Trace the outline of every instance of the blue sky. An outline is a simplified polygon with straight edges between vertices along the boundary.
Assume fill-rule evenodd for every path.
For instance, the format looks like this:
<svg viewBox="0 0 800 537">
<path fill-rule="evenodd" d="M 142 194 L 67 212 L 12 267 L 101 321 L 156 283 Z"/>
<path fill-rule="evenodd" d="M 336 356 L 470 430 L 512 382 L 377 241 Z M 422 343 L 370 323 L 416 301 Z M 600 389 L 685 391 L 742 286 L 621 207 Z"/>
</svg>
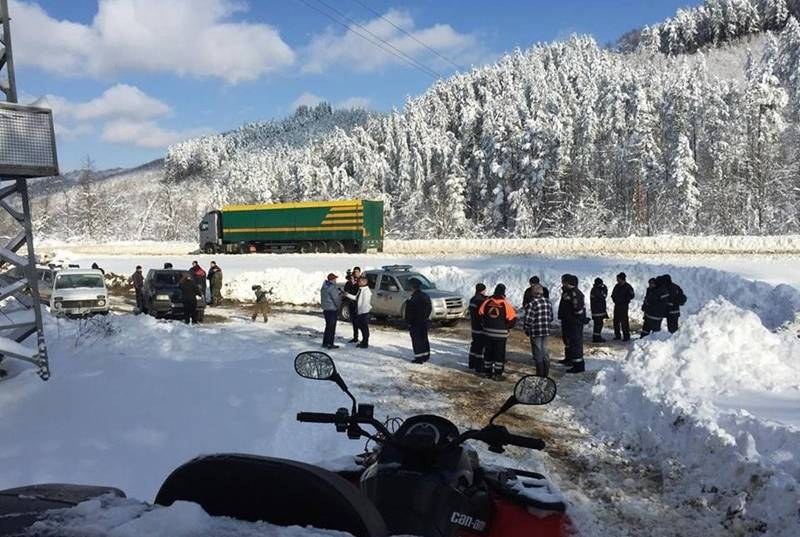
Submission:
<svg viewBox="0 0 800 537">
<path fill-rule="evenodd" d="M 364 106 L 381 112 L 402 106 L 406 98 L 423 92 L 435 78 L 381 50 L 320 13 L 325 11 L 335 18 L 349 17 L 432 71 L 446 77 L 457 69 L 419 44 L 424 43 L 460 66 L 482 65 L 515 48 L 568 37 L 571 33 L 590 34 L 600 43 L 612 41 L 627 30 L 672 16 L 678 8 L 699 4 L 698 0 L 497 0 L 493 1 L 281 0 L 9 0 L 18 89 L 27 102 L 44 95 L 53 108 L 58 128 L 61 170 L 76 169 L 88 153 L 100 168 L 137 165 L 161 156 L 169 143 L 192 135 L 229 130 L 249 121 L 284 117 L 299 104 L 324 99 L 337 106 Z"/>
</svg>

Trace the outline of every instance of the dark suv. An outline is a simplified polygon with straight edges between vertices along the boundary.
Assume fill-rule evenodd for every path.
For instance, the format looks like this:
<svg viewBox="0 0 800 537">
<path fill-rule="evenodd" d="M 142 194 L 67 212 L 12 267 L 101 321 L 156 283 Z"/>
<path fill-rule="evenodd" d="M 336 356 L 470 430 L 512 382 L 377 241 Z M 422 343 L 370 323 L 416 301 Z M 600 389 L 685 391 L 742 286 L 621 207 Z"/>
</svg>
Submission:
<svg viewBox="0 0 800 537">
<path fill-rule="evenodd" d="M 144 298 L 144 312 L 159 318 L 183 318 L 183 307 L 182 294 L 179 283 L 184 274 L 190 274 L 186 271 L 171 269 L 150 269 L 145 277 L 143 290 Z M 205 300 L 199 287 L 197 293 L 198 297 L 197 304 L 198 309 L 197 318 L 199 322 L 203 321 L 205 305 Z"/>
</svg>

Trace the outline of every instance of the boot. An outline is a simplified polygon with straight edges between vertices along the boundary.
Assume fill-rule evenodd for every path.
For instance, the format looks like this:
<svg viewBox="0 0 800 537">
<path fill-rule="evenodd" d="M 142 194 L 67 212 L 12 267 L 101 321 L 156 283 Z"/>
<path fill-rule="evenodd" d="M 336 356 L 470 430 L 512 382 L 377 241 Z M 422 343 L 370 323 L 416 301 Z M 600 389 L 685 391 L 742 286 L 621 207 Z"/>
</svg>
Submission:
<svg viewBox="0 0 800 537">
<path fill-rule="evenodd" d="M 585 371 L 585 364 L 584 360 L 579 362 L 575 362 L 572 366 L 571 368 L 566 370 L 566 373 L 581 373 Z"/>
<path fill-rule="evenodd" d="M 468 361 L 468 368 L 471 370 L 475 370 L 476 368 L 476 361 L 475 357 L 470 355 Z"/>
</svg>

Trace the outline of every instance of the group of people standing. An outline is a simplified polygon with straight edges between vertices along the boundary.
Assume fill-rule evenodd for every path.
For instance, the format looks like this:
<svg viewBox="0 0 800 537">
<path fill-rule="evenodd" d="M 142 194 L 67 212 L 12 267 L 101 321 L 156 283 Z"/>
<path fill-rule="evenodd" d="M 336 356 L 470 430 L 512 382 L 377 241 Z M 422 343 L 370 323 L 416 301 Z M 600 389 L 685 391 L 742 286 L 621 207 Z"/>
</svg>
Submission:
<svg viewBox="0 0 800 537">
<path fill-rule="evenodd" d="M 505 297 L 506 285 L 498 284 L 491 296 L 486 296 L 486 284 L 478 283 L 469 304 L 472 338 L 469 353 L 469 368 L 490 378 L 498 378 L 504 370 L 506 341 L 511 330 L 518 321 L 514 308 Z M 583 339 L 584 326 L 593 321 L 593 342 L 605 342 L 602 333 L 605 320 L 609 318 L 607 308 L 608 289 L 601 278 L 596 278 L 589 297 L 589 316 L 586 311 L 585 296 L 579 288 L 579 278 L 571 273 L 561 276 L 561 296 L 556 315 L 561 325 L 561 334 L 564 347 L 564 358 L 557 363 L 567 366 L 566 373 L 580 373 L 585 371 Z M 543 286 L 538 276 L 532 276 L 523 296 L 523 331 L 530 340 L 532 358 L 539 376 L 548 376 L 550 367 L 547 339 L 550 335 L 554 314 L 547 287 Z M 669 332 L 677 332 L 680 307 L 686 303 L 686 297 L 680 287 L 672 281 L 668 274 L 651 279 L 643 304 L 644 323 L 641 333 L 642 337 L 661 329 L 661 321 L 666 317 Z M 626 273 L 620 272 L 611 295 L 614 306 L 613 315 L 614 340 L 630 341 L 629 306 L 636 296 L 633 288 L 627 281 Z"/>
<path fill-rule="evenodd" d="M 197 295 L 201 296 L 211 306 L 221 306 L 222 298 L 221 291 L 223 283 L 223 276 L 222 271 L 215 261 L 211 261 L 208 273 L 203 269 L 197 260 L 191 262 L 191 267 L 182 275 L 179 284 L 183 307 L 183 319 L 186 324 L 198 322 L 198 308 Z M 145 311 L 146 306 L 144 293 L 145 277 L 142 266 L 137 264 L 134 272 L 127 280 L 134 287 L 137 314 Z M 163 265 L 163 270 L 174 270 L 173 264 L 168 262 Z M 206 299 L 206 293 L 210 287 L 210 298 Z"/>
<path fill-rule="evenodd" d="M 346 308 L 352 325 L 353 337 L 347 343 L 355 343 L 357 348 L 369 348 L 370 329 L 369 324 L 371 309 L 372 292 L 369 286 L 367 277 L 362 272 L 360 267 L 357 266 L 347 272 L 346 281 L 342 289 L 337 285 L 338 275 L 329 272 L 320 290 L 320 300 L 325 321 L 322 345 L 324 349 L 336 349 L 340 347 L 335 342 L 336 329 L 340 310 Z M 428 338 L 428 320 L 432 311 L 431 298 L 421 290 L 421 282 L 413 277 L 409 281 L 412 293 L 406 304 L 404 320 L 408 323 L 414 356 L 412 362 L 417 363 L 425 363 L 430 357 L 430 346 Z"/>
</svg>

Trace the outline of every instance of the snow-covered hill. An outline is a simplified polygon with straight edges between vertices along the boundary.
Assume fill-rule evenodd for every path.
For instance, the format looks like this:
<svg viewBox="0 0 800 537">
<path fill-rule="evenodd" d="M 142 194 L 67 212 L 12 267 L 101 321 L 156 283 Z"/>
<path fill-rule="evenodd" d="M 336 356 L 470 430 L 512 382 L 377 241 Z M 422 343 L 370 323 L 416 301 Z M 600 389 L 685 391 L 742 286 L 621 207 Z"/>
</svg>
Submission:
<svg viewBox="0 0 800 537">
<path fill-rule="evenodd" d="M 196 139 L 171 146 L 164 160 L 165 182 L 157 186 L 158 195 L 126 205 L 114 201 L 116 190 L 102 194 L 106 209 L 127 217 L 124 223 L 100 225 L 98 238 L 193 239 L 198 216 L 206 209 L 228 203 L 367 197 L 386 201 L 387 233 L 392 237 L 413 238 L 652 235 L 657 234 L 782 234 L 800 231 L 800 24 L 789 14 L 786 0 L 707 0 L 705 8 L 654 26 L 668 43 L 685 43 L 693 22 L 708 16 L 726 28 L 725 37 L 669 47 L 667 56 L 657 47 L 640 46 L 631 54 L 600 48 L 591 38 L 579 37 L 508 54 L 496 63 L 440 81 L 401 110 L 384 116 L 369 116 L 362 112 L 331 111 L 327 105 L 304 110 L 285 121 L 248 125 L 233 133 Z M 81 225 L 67 229 L 61 220 L 45 230 L 45 234 L 74 235 Z M 688 54 L 699 44 L 704 44 L 703 53 Z"/>
</svg>

